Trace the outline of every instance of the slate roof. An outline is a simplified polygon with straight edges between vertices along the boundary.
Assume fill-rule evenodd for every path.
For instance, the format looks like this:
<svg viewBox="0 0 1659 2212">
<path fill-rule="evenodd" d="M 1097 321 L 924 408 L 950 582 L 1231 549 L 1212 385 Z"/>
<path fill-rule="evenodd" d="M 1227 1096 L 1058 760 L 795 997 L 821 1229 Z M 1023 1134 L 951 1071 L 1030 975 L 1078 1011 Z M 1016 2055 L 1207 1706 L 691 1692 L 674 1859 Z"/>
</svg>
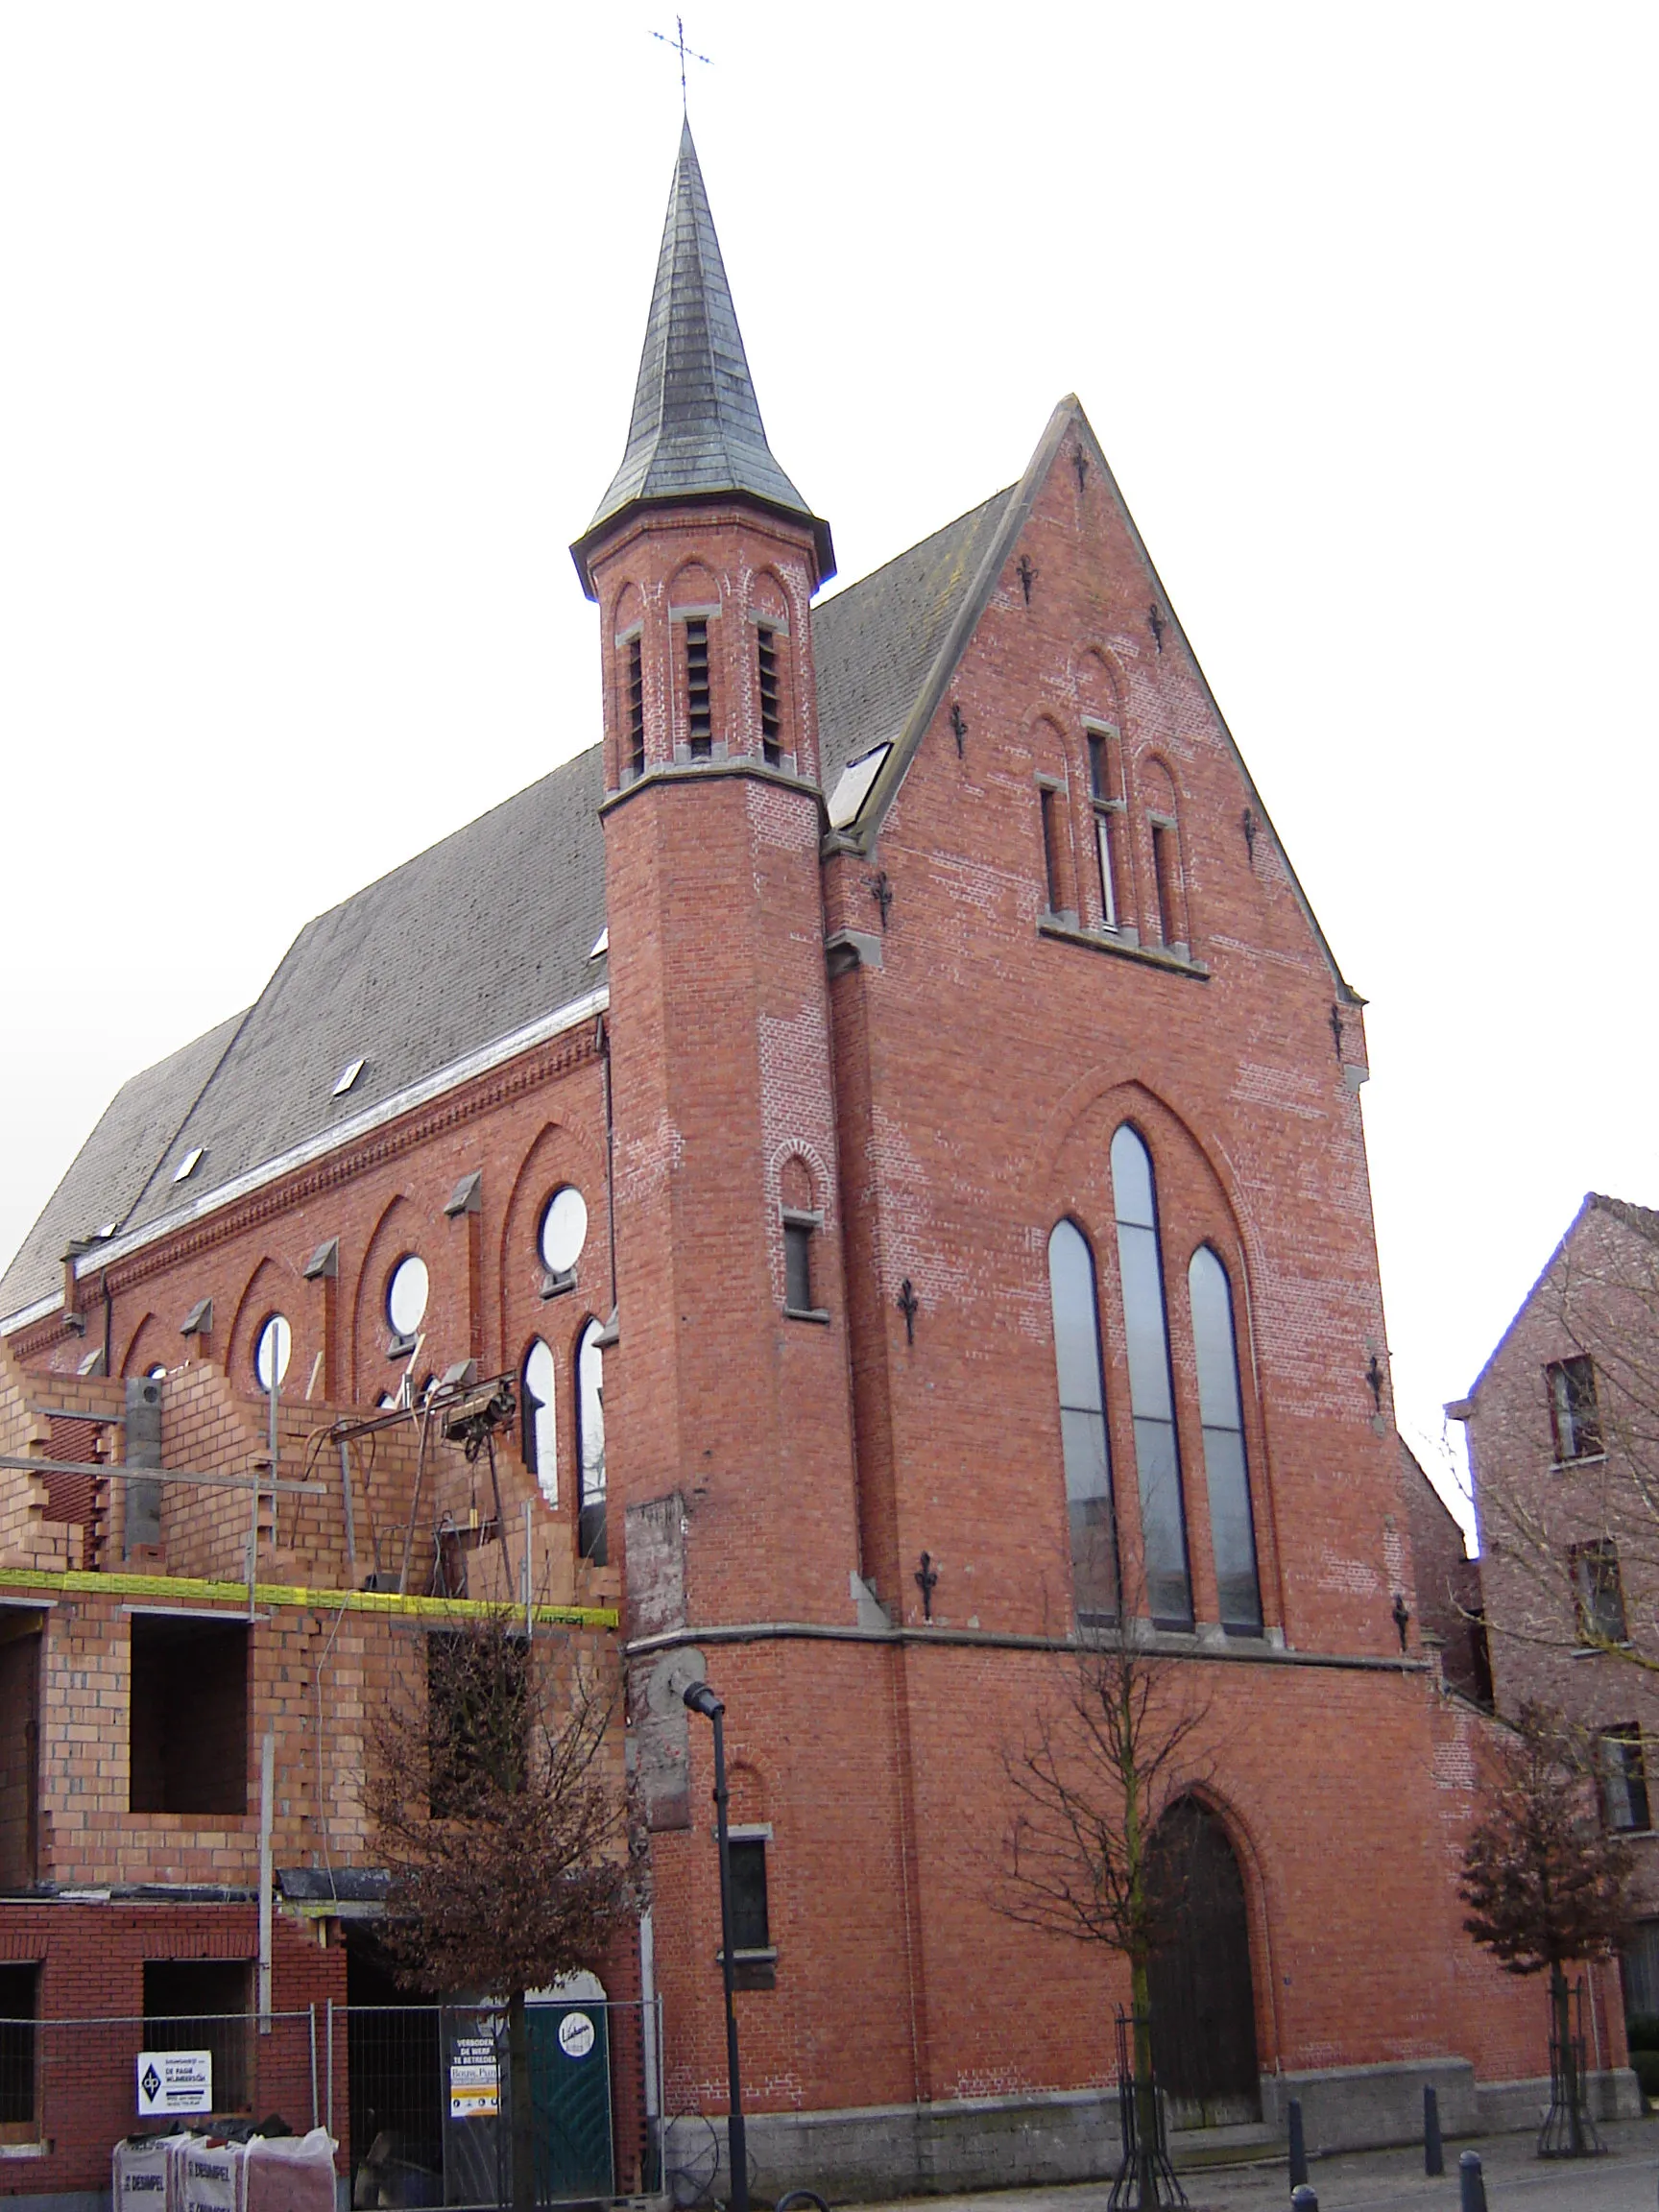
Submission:
<svg viewBox="0 0 1659 2212">
<path fill-rule="evenodd" d="M 304 927 L 252 1007 L 129 1082 L 112 1101 L 0 1282 L 0 1316 L 54 1292 L 66 1242 L 112 1221 L 129 1232 L 212 1191 L 592 990 L 605 980 L 607 960 L 589 956 L 604 924 L 601 749 L 593 747 Z M 331 1095 L 343 1068 L 360 1056 L 367 1064 L 349 1094 Z M 173 1171 L 194 1145 L 204 1147 L 201 1165 L 182 1186 Z"/>
<path fill-rule="evenodd" d="M 7 1314 L 55 1290 L 61 1282 L 61 1258 L 71 1238 L 89 1236 L 112 1221 L 119 1222 L 136 1203 L 159 1156 L 181 1122 L 245 1018 L 239 1013 L 125 1082 L 67 1169 L 0 1281 L 0 1314 Z"/>
<path fill-rule="evenodd" d="M 814 609 L 812 623 L 824 789 L 830 792 L 845 765 L 878 743 L 898 736 L 971 588 L 1013 494 L 1010 487 Z"/>
<path fill-rule="evenodd" d="M 821 579 L 834 573 L 829 528 L 814 517 L 769 449 L 696 153 L 687 123 L 682 132 L 623 461 L 576 550 L 577 567 L 591 597 L 585 554 L 599 529 L 634 503 L 739 492 L 814 522 Z"/>
</svg>

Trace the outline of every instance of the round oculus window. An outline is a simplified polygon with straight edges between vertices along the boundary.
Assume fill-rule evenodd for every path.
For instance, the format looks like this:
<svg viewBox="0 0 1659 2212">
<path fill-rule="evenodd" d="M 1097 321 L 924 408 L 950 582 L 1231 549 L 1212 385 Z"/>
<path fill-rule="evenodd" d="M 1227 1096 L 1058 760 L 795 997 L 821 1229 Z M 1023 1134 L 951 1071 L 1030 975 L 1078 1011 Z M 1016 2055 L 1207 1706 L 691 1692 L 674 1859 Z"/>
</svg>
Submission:
<svg viewBox="0 0 1659 2212">
<path fill-rule="evenodd" d="M 399 1336 L 412 1335 L 419 1328 L 426 1311 L 429 1290 L 429 1280 L 427 1266 L 418 1256 L 410 1255 L 399 1262 L 389 1282 L 387 1295 L 387 1315 L 393 1329 Z"/>
<path fill-rule="evenodd" d="M 573 1268 L 585 1243 L 588 1227 L 588 1209 L 581 1193 L 574 1186 L 565 1186 L 554 1193 L 543 1214 L 541 1232 L 541 1253 L 546 1266 L 553 1274 L 564 1274 Z"/>
<path fill-rule="evenodd" d="M 274 1372 L 276 1383 L 280 1384 L 288 1369 L 292 1346 L 291 1327 L 287 1319 L 279 1313 L 269 1317 L 260 1332 L 255 1348 L 254 1364 L 259 1386 L 267 1392 L 271 1391 Z"/>
</svg>

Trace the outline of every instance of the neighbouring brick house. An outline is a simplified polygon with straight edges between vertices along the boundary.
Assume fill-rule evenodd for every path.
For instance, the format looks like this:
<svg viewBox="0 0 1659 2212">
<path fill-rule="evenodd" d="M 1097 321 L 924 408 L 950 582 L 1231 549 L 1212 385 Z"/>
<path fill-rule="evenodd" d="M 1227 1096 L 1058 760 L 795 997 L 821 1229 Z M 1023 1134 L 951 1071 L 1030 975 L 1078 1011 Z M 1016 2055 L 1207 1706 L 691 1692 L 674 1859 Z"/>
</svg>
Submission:
<svg viewBox="0 0 1659 2212">
<path fill-rule="evenodd" d="M 249 1632 L 250 1747 L 279 1705 L 293 1750 L 276 1847 L 285 1867 L 373 1868 L 373 1842 L 333 1811 L 355 1708 L 402 1654 L 370 1590 L 415 1546 L 413 1589 L 443 1576 L 481 1501 L 461 1460 L 416 1494 L 412 1404 L 467 1362 L 516 1381 L 522 1405 L 503 1518 L 569 1634 L 600 1637 L 618 1596 L 630 1675 L 629 1755 L 650 1828 L 655 1901 L 634 1971 L 664 2006 L 668 2111 L 725 2110 L 709 1738 L 679 1695 L 704 1671 L 725 1697 L 741 1884 L 739 2021 L 762 2178 L 857 2192 L 1108 2167 L 1116 2124 L 1113 1962 L 1033 1936 L 996 1911 L 986 1856 L 1009 1817 L 1002 1755 L 1062 1677 L 1079 1632 L 1135 1632 L 1179 1659 L 1213 1717 L 1214 1772 L 1182 1815 L 1205 1838 L 1215 1895 L 1167 1983 L 1212 2023 L 1173 2086 L 1183 2120 L 1281 2120 L 1295 2093 L 1320 2143 L 1408 2137 L 1431 2080 L 1453 2127 L 1532 2115 L 1542 2049 L 1540 2009 L 1466 1942 L 1454 1883 L 1485 1727 L 1420 1646 L 1409 1489 L 1394 1436 L 1359 1107 L 1364 1027 L 1075 399 L 1060 402 L 1020 481 L 830 599 L 831 541 L 768 449 L 689 133 L 680 147 L 626 457 L 574 557 L 599 615 L 603 742 L 305 928 L 254 1006 L 127 1085 L 71 1166 L 0 1292 L 17 1450 L 81 1464 L 51 1429 L 158 1391 L 162 1466 L 250 1469 L 258 1455 L 262 1379 L 282 1363 L 282 1472 L 324 1466 L 349 1424 L 381 1416 L 278 1532 L 298 1593 Z M 117 1480 L 8 1476 L 0 1557 L 43 1682 L 33 1872 L 0 1906 L 0 1945 L 67 1984 L 107 1940 L 118 1885 L 249 1884 L 252 1828 L 132 1811 L 134 1633 L 123 1575 L 240 1575 L 247 1500 L 168 1485 L 138 1547 Z M 331 1726 L 316 1717 L 327 1587 L 353 1595 L 327 1665 L 349 1668 Z M 281 1973 L 336 1971 L 287 1930 Z"/>
<path fill-rule="evenodd" d="M 1643 1920 L 1623 1962 L 1630 2009 L 1659 2016 L 1659 1839 L 1644 1746 L 1659 1735 L 1659 1680 L 1639 1661 L 1659 1659 L 1659 1212 L 1590 1192 L 1465 1399 L 1446 1408 L 1465 1426 L 1481 1541 L 1481 1580 L 1498 1709 L 1510 1714 L 1528 1698 L 1558 1708 L 1599 1738 L 1604 1817 L 1632 1837 L 1637 1853 Z"/>
</svg>

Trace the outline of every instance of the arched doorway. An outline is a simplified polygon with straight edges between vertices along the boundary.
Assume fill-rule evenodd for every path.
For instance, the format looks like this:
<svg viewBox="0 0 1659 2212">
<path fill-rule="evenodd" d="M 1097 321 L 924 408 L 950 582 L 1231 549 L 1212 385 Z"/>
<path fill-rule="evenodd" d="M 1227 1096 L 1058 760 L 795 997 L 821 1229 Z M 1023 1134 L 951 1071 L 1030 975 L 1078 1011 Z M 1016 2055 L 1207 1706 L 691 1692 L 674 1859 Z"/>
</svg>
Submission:
<svg viewBox="0 0 1659 2212">
<path fill-rule="evenodd" d="M 1148 1857 L 1148 1878 L 1167 1892 L 1176 1937 L 1151 1962 L 1150 1986 L 1154 2072 L 1169 2102 L 1169 2123 L 1175 2128 L 1238 2124 L 1261 2119 L 1247 1906 L 1242 1874 L 1221 1821 L 1194 1798 L 1182 1797 L 1167 1811 L 1155 1833 Z"/>
</svg>

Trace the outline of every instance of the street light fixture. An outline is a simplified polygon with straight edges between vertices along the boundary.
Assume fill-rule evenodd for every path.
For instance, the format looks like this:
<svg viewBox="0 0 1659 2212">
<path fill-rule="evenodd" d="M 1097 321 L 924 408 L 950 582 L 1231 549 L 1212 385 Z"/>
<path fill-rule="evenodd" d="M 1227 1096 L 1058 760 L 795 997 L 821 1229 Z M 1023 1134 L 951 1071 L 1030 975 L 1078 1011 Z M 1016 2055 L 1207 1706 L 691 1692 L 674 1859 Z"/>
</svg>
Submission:
<svg viewBox="0 0 1659 2212">
<path fill-rule="evenodd" d="M 733 1975 L 734 1968 L 728 1812 L 729 1797 L 724 1750 L 723 1703 L 707 1682 L 690 1684 L 683 1693 L 684 1704 L 712 1723 L 721 1921 L 721 1958 L 726 2020 L 729 2081 L 728 2159 L 731 2176 L 731 2212 L 749 2212 L 748 2169 L 745 2128 L 742 2110 Z"/>
</svg>

